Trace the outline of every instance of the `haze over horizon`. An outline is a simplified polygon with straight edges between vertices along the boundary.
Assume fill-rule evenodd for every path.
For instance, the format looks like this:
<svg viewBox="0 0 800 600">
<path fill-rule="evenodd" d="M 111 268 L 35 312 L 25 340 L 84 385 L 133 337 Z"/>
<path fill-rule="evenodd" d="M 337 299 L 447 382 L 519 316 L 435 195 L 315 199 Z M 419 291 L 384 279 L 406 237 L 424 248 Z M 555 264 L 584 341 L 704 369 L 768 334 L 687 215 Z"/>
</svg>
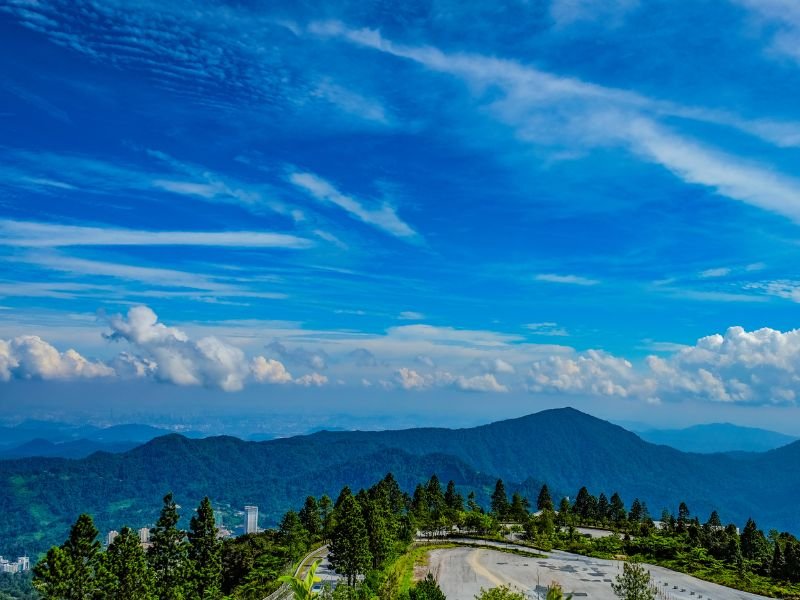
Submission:
<svg viewBox="0 0 800 600">
<path fill-rule="evenodd" d="M 469 426 L 568 405 L 604 419 L 664 428 L 725 421 L 800 435 L 800 276 L 798 265 L 800 111 L 795 100 L 800 70 L 800 7 L 789 0 L 728 0 L 718 3 L 558 0 L 512 3 L 500 11 L 494 3 L 414 2 L 335 2 L 316 7 L 288 3 L 19 1 L 0 2 L 0 301 L 0 423 L 35 418 L 106 423 L 185 424 L 225 432 L 249 419 L 256 427 L 353 423 L 366 427 Z"/>
</svg>

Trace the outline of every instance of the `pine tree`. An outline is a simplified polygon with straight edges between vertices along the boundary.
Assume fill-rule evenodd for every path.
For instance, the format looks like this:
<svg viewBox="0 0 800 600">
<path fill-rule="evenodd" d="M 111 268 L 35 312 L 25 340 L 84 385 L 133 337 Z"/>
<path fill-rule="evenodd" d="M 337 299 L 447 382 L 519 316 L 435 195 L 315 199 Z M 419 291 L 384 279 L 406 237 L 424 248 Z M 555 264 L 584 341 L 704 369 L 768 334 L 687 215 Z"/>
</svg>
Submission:
<svg viewBox="0 0 800 600">
<path fill-rule="evenodd" d="M 598 500 L 597 513 L 597 519 L 603 524 L 609 517 L 610 507 L 607 497 L 604 493 L 600 493 Z"/>
<path fill-rule="evenodd" d="M 188 534 L 189 545 L 188 552 L 191 568 L 191 575 L 189 583 L 189 597 L 198 600 L 215 600 L 221 597 L 222 564 L 221 559 L 221 544 L 218 538 L 213 509 L 209 500 L 206 496 L 198 507 L 196 515 L 192 517 Z"/>
<path fill-rule="evenodd" d="M 303 508 L 299 511 L 298 515 L 303 526 L 309 534 L 312 539 L 316 539 L 322 534 L 322 523 L 318 504 L 315 496 L 308 496 L 304 504 Z"/>
<path fill-rule="evenodd" d="M 358 575 L 365 572 L 371 565 L 372 558 L 369 548 L 369 537 L 360 507 L 347 488 L 347 493 L 343 492 L 340 496 L 338 506 L 335 510 L 335 524 L 330 545 L 330 563 L 339 572 L 346 576 L 348 585 L 354 585 Z"/>
<path fill-rule="evenodd" d="M 277 538 L 281 545 L 285 547 L 289 560 L 293 562 L 301 558 L 308 548 L 308 533 L 303 526 L 297 513 L 290 510 L 284 516 L 279 526 Z"/>
<path fill-rule="evenodd" d="M 370 498 L 362 507 L 362 511 L 369 538 L 369 548 L 372 558 L 372 568 L 377 569 L 389 558 L 393 550 L 396 539 L 391 513 L 389 509 L 388 500 L 383 493 L 377 493 L 374 498 Z"/>
<path fill-rule="evenodd" d="M 119 534 L 109 546 L 105 554 L 105 562 L 111 581 L 108 596 L 117 600 L 150 600 L 155 598 L 153 574 L 140 543 L 138 535 L 128 527 L 123 527 Z"/>
<path fill-rule="evenodd" d="M 36 564 L 33 570 L 34 575 L 33 585 L 43 600 L 82 600 L 72 595 L 73 565 L 65 550 L 61 547 L 55 546 L 48 550 L 45 558 Z"/>
<path fill-rule="evenodd" d="M 321 532 L 323 540 L 329 540 L 332 528 L 332 513 L 333 507 L 331 499 L 327 494 L 321 496 L 318 504 L 320 521 L 321 521 Z"/>
<path fill-rule="evenodd" d="M 154 572 L 157 596 L 161 600 L 183 600 L 186 596 L 185 588 L 188 562 L 187 549 L 184 541 L 185 533 L 177 528 L 179 516 L 173 495 L 170 491 L 163 499 L 163 506 L 158 520 L 155 527 L 151 529 L 151 546 L 148 552 L 148 560 Z"/>
<path fill-rule="evenodd" d="M 609 515 L 612 522 L 618 526 L 625 521 L 627 514 L 622 500 L 618 493 L 615 492 L 611 498 L 609 510 Z"/>
<path fill-rule="evenodd" d="M 541 488 L 537 500 L 537 510 L 541 511 L 550 510 L 554 510 L 554 505 L 548 487 L 545 483 Z"/>
<path fill-rule="evenodd" d="M 774 545 L 772 561 L 771 562 L 770 574 L 773 579 L 781 579 L 785 576 L 786 570 L 786 562 L 780 544 L 777 540 Z"/>
<path fill-rule="evenodd" d="M 643 517 L 643 508 L 641 503 L 639 499 L 635 498 L 632 503 L 631 508 L 628 515 L 628 520 L 632 523 L 638 523 L 642 521 Z"/>
<path fill-rule="evenodd" d="M 509 510 L 509 515 L 516 523 L 523 523 L 527 520 L 528 516 L 529 501 L 518 492 L 515 492 L 512 496 L 512 501 Z"/>
<path fill-rule="evenodd" d="M 640 564 L 627 562 L 623 564 L 623 573 L 617 576 L 615 580 L 611 585 L 613 592 L 622 600 L 655 600 L 655 592 L 651 585 L 650 573 Z"/>
<path fill-rule="evenodd" d="M 435 579 L 431 573 L 428 573 L 426 577 L 415 586 L 409 590 L 409 600 L 446 600 L 445 596 L 439 587 Z"/>
<path fill-rule="evenodd" d="M 502 519 L 506 518 L 509 508 L 509 503 L 504 484 L 502 479 L 498 479 L 496 483 L 495 489 L 491 497 L 491 511 L 497 519 Z"/>
<path fill-rule="evenodd" d="M 445 502 L 448 509 L 454 512 L 464 512 L 464 502 L 463 498 L 456 490 L 455 483 L 451 479 L 448 483 L 445 494 Z"/>
<path fill-rule="evenodd" d="M 71 528 L 69 537 L 60 548 L 51 548 L 44 561 L 36 565 L 34 572 L 34 585 L 46 599 L 83 600 L 102 596 L 110 581 L 100 550 L 100 544 L 97 540 L 98 531 L 90 515 L 82 513 Z"/>
</svg>

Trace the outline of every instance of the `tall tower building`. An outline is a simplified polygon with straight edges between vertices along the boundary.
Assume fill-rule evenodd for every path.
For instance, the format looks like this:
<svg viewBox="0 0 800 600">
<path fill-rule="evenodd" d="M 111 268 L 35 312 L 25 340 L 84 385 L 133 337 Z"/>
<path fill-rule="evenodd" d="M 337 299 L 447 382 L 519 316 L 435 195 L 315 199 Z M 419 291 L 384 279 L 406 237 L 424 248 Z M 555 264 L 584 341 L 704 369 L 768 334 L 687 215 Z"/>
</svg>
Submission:
<svg viewBox="0 0 800 600">
<path fill-rule="evenodd" d="M 258 533 L 258 507 L 249 505 L 244 507 L 245 513 L 245 521 L 244 528 L 245 534 L 254 533 Z"/>
<path fill-rule="evenodd" d="M 110 546 L 119 534 L 117 530 L 112 530 L 110 531 L 109 531 L 106 537 L 106 546 Z"/>
<path fill-rule="evenodd" d="M 144 527 L 140 529 L 139 528 L 138 532 L 140 543 L 145 544 L 149 543 L 150 539 L 150 532 L 149 528 Z"/>
</svg>

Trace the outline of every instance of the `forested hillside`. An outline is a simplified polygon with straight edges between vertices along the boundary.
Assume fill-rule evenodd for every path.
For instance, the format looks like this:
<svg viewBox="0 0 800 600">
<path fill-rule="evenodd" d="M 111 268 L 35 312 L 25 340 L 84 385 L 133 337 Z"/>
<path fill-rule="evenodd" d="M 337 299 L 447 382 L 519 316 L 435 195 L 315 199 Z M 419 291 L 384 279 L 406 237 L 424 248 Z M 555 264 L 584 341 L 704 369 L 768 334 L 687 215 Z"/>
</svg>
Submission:
<svg viewBox="0 0 800 600">
<path fill-rule="evenodd" d="M 670 448 L 649 444 L 628 431 L 571 409 L 560 409 L 470 429 L 415 429 L 385 432 L 323 432 L 307 436 L 263 442 L 245 442 L 230 436 L 195 440 L 168 434 L 123 454 L 98 453 L 82 460 L 36 458 L 0 462 L 0 510 L 5 516 L 0 528 L 5 553 L 41 551 L 65 536 L 70 524 L 81 511 L 93 514 L 101 531 L 128 524 L 137 528 L 155 522 L 154 504 L 166 490 L 172 490 L 181 504 L 195 505 L 207 494 L 215 504 L 239 508 L 248 502 L 259 505 L 264 525 L 275 523 L 286 510 L 299 504 L 308 495 L 334 494 L 343 486 L 367 486 L 391 470 L 404 490 L 436 473 L 444 481 L 452 479 L 458 486 L 477 490 L 479 501 L 485 503 L 497 477 L 505 479 L 511 491 L 519 490 L 530 496 L 546 481 L 555 495 L 572 494 L 582 485 L 643 499 L 655 514 L 684 500 L 702 514 L 717 509 L 725 518 L 741 525 L 752 515 L 765 527 L 800 531 L 800 523 L 793 502 L 800 491 L 800 476 L 795 467 L 800 459 L 800 444 L 796 443 L 743 461 L 720 455 L 685 454 Z"/>
</svg>

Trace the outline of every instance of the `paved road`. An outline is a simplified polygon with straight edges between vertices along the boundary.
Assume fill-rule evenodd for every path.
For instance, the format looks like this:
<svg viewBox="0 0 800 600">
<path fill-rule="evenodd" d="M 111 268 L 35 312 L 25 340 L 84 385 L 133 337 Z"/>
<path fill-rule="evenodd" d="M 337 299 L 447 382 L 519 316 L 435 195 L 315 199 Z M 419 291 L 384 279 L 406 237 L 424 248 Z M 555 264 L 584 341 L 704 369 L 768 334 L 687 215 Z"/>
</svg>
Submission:
<svg viewBox="0 0 800 600">
<path fill-rule="evenodd" d="M 543 598 L 547 586 L 553 581 L 559 582 L 566 594 L 573 594 L 574 600 L 617 600 L 609 584 L 621 570 L 621 562 L 591 558 L 557 551 L 549 552 L 547 558 L 529 558 L 487 549 L 456 548 L 432 550 L 429 568 L 439 582 L 441 589 L 449 600 L 472 600 L 483 589 L 509 583 L 532 599 Z M 649 566 L 652 579 L 658 591 L 658 600 L 764 600 L 764 597 L 724 587 L 659 567 Z"/>
</svg>

